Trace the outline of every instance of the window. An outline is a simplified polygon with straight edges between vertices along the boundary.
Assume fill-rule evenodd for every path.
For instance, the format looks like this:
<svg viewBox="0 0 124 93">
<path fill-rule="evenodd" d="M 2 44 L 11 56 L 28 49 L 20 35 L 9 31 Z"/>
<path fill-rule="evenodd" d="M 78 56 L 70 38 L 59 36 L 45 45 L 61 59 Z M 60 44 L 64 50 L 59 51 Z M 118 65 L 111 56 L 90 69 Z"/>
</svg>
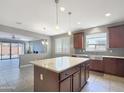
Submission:
<svg viewBox="0 0 124 93">
<path fill-rule="evenodd" d="M 24 53 L 24 44 L 19 44 L 19 55 L 23 55 Z"/>
<path fill-rule="evenodd" d="M 18 43 L 11 43 L 11 58 L 16 58 L 20 55 L 17 54 L 19 54 L 18 49 L 19 45 L 18 47 Z"/>
<path fill-rule="evenodd" d="M 2 53 L 1 49 L 2 51 L 1 41 L 0 43 L 0 59 L 3 59 L 1 57 Z"/>
<path fill-rule="evenodd" d="M 106 51 L 107 47 L 107 33 L 98 33 L 96 34 L 86 35 L 86 51 Z"/>
<path fill-rule="evenodd" d="M 68 37 L 63 37 L 65 38 L 61 38 L 55 39 L 55 50 L 56 54 L 69 54 L 70 52 L 70 38 Z"/>
<path fill-rule="evenodd" d="M 2 43 L 2 59 L 9 59 L 10 57 L 10 43 Z"/>
</svg>

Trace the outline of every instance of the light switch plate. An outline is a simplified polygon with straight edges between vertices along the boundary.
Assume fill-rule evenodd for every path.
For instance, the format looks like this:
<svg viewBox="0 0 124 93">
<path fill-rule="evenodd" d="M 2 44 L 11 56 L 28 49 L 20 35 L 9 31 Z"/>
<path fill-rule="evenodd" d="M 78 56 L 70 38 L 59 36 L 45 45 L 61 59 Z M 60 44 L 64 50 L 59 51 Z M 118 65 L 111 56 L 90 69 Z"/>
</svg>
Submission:
<svg viewBox="0 0 124 93">
<path fill-rule="evenodd" d="M 40 74 L 40 79 L 43 80 L 43 74 Z"/>
</svg>

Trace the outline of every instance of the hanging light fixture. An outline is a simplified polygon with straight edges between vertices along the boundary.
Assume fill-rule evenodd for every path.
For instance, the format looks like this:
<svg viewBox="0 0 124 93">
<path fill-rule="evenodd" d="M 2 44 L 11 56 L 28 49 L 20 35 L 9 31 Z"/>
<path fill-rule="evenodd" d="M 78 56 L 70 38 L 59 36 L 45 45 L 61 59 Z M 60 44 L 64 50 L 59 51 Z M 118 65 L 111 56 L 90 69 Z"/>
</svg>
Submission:
<svg viewBox="0 0 124 93">
<path fill-rule="evenodd" d="M 70 31 L 71 25 L 71 14 L 73 13 L 69 12 L 68 11 L 69 19 L 69 23 L 68 21 L 69 25 L 69 29 Z M 72 35 L 71 31 L 68 32 L 69 37 L 71 35 Z"/>
<path fill-rule="evenodd" d="M 58 7 L 59 0 L 55 0 L 56 6 L 56 27 L 55 27 L 57 31 L 59 28 L 59 20 L 58 11 L 59 5 Z"/>
<path fill-rule="evenodd" d="M 44 39 L 41 43 L 44 45 L 45 44 Z"/>
<path fill-rule="evenodd" d="M 45 44 L 48 45 L 48 41 L 46 40 L 45 39 Z"/>
</svg>

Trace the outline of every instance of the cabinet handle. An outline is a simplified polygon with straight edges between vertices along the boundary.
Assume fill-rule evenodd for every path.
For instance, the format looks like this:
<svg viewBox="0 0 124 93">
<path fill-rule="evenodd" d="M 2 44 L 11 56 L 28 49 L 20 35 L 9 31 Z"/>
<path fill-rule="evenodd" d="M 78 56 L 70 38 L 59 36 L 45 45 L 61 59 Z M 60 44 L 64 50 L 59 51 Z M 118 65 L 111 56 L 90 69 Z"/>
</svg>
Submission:
<svg viewBox="0 0 124 93">
<path fill-rule="evenodd" d="M 70 75 L 66 73 L 65 73 L 65 75 Z"/>
</svg>

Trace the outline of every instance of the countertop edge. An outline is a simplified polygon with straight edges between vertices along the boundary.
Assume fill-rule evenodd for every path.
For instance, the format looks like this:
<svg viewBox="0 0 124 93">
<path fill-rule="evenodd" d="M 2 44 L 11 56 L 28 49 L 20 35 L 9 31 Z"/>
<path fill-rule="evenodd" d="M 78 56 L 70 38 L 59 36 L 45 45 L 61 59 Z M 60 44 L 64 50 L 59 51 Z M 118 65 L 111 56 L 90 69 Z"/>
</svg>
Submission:
<svg viewBox="0 0 124 93">
<path fill-rule="evenodd" d="M 88 59 L 82 62 L 69 67 L 62 70 L 61 71 L 57 71 L 53 69 L 47 68 L 44 67 L 37 64 L 33 61 L 30 61 L 30 63 L 36 66 L 49 70 L 59 74 L 60 73 L 62 73 L 64 71 L 74 67 L 78 65 L 83 63 L 84 62 L 91 60 L 87 58 Z"/>
<path fill-rule="evenodd" d="M 113 58 L 124 59 L 124 56 L 113 56 L 105 55 L 101 55 L 101 57 L 106 58 Z M 82 57 L 86 55 L 87 54 L 71 54 L 73 55 L 77 55 L 78 57 Z M 98 55 L 93 55 L 94 56 L 100 56 Z M 87 55 L 86 57 L 88 57 Z M 92 56 L 92 55 L 91 55 L 91 56 Z"/>
</svg>

